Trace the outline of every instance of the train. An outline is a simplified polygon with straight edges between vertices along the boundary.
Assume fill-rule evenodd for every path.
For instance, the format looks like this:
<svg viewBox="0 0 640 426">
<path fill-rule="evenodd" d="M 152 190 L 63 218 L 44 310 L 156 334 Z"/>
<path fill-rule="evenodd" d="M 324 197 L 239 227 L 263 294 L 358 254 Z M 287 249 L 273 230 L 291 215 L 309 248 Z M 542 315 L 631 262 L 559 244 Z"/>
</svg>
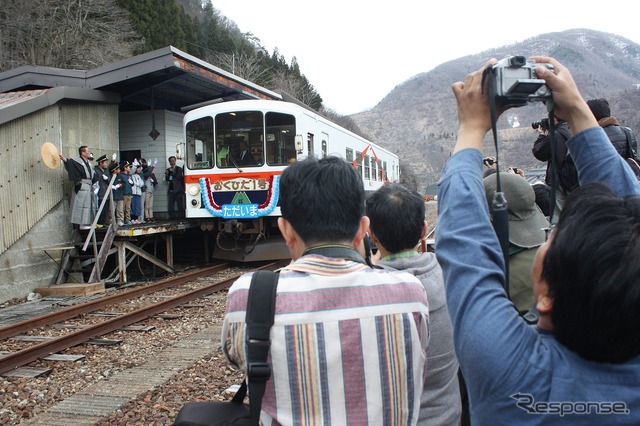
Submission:
<svg viewBox="0 0 640 426">
<path fill-rule="evenodd" d="M 362 177 L 365 191 L 374 191 L 386 183 L 399 181 L 400 175 L 399 159 L 396 154 L 341 127 L 324 117 L 305 107 L 292 102 L 275 100 L 236 100 L 203 106 L 186 113 L 183 121 L 184 133 L 185 215 L 188 220 L 199 220 L 201 229 L 215 233 L 213 258 L 246 261 L 285 259 L 290 256 L 278 230 L 277 219 L 280 215 L 279 200 L 279 181 L 282 171 L 291 163 L 313 155 L 320 158 L 336 154 L 352 163 Z"/>
</svg>

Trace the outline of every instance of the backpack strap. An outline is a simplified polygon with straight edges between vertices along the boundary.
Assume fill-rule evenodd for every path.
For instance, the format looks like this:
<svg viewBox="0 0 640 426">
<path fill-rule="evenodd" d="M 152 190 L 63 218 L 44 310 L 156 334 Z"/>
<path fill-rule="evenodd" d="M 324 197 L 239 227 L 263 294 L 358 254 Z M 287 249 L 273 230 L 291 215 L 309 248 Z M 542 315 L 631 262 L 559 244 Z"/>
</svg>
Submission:
<svg viewBox="0 0 640 426">
<path fill-rule="evenodd" d="M 245 320 L 246 324 L 246 335 L 245 339 L 247 362 L 247 374 L 251 420 L 251 425 L 258 425 L 259 421 L 262 399 L 266 387 L 266 383 L 271 375 L 271 367 L 267 361 L 270 348 L 270 330 L 274 322 L 276 294 L 277 285 L 279 274 L 272 271 L 257 271 L 253 274 L 250 286 Z"/>
<path fill-rule="evenodd" d="M 632 139 L 631 130 L 627 127 L 620 126 L 626 136 L 627 147 L 628 147 L 629 158 L 636 159 L 636 151 L 633 149 L 632 144 Z"/>
</svg>

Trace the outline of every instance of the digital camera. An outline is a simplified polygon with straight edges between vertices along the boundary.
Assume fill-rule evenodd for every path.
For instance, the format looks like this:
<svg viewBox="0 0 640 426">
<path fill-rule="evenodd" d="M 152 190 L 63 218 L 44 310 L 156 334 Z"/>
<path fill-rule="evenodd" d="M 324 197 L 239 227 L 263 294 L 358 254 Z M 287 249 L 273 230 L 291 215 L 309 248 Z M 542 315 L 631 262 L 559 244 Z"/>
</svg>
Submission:
<svg viewBox="0 0 640 426">
<path fill-rule="evenodd" d="M 534 61 L 528 60 L 523 56 L 509 56 L 495 63 L 492 68 L 494 80 L 496 103 L 505 107 L 515 107 L 522 106 L 529 102 L 542 101 L 546 101 L 552 99 L 552 94 L 550 89 L 542 79 L 538 79 L 535 73 L 535 69 L 537 65 L 543 65 L 552 70 L 553 66 L 550 64 L 538 64 Z"/>
<path fill-rule="evenodd" d="M 533 122 L 532 123 L 531 125 L 533 129 L 536 129 L 541 128 L 544 130 L 548 130 L 549 128 L 549 119 L 547 118 L 542 118 L 541 120 Z"/>
</svg>

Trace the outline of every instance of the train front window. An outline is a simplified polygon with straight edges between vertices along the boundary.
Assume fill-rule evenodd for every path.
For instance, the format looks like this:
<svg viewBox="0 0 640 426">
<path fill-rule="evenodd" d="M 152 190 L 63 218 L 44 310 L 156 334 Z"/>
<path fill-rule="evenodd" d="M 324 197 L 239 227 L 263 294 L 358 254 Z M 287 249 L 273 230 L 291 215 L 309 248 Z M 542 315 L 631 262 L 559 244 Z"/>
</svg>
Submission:
<svg viewBox="0 0 640 426">
<path fill-rule="evenodd" d="M 210 117 L 204 117 L 187 123 L 186 128 L 186 164 L 189 169 L 209 169 L 213 167 L 214 138 L 213 135 L 213 119 Z"/>
<path fill-rule="evenodd" d="M 264 134 L 262 113 L 258 111 L 243 111 L 218 114 L 215 119 L 216 135 L 216 165 L 221 168 L 240 168 L 261 166 L 264 162 Z"/>
<path fill-rule="evenodd" d="M 286 165 L 296 160 L 295 137 L 296 132 L 295 123 L 295 117 L 289 114 L 278 113 L 269 111 L 266 115 L 266 157 L 268 165 Z"/>
</svg>

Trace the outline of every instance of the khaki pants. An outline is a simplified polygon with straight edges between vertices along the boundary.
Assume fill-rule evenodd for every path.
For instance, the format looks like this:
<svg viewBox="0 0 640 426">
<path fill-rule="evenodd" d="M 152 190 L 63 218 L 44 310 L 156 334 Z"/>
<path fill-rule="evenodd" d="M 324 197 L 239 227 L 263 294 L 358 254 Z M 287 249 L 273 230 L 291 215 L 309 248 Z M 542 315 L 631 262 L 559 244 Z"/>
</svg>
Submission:
<svg viewBox="0 0 640 426">
<path fill-rule="evenodd" d="M 124 195 L 124 222 L 130 222 L 131 220 L 131 205 L 132 195 Z"/>
<path fill-rule="evenodd" d="M 152 192 L 147 191 L 145 194 L 144 213 L 145 218 L 149 219 L 153 219 L 153 197 L 154 193 Z"/>
<path fill-rule="evenodd" d="M 124 200 L 115 201 L 116 219 L 117 224 L 125 222 L 124 221 Z"/>
</svg>

